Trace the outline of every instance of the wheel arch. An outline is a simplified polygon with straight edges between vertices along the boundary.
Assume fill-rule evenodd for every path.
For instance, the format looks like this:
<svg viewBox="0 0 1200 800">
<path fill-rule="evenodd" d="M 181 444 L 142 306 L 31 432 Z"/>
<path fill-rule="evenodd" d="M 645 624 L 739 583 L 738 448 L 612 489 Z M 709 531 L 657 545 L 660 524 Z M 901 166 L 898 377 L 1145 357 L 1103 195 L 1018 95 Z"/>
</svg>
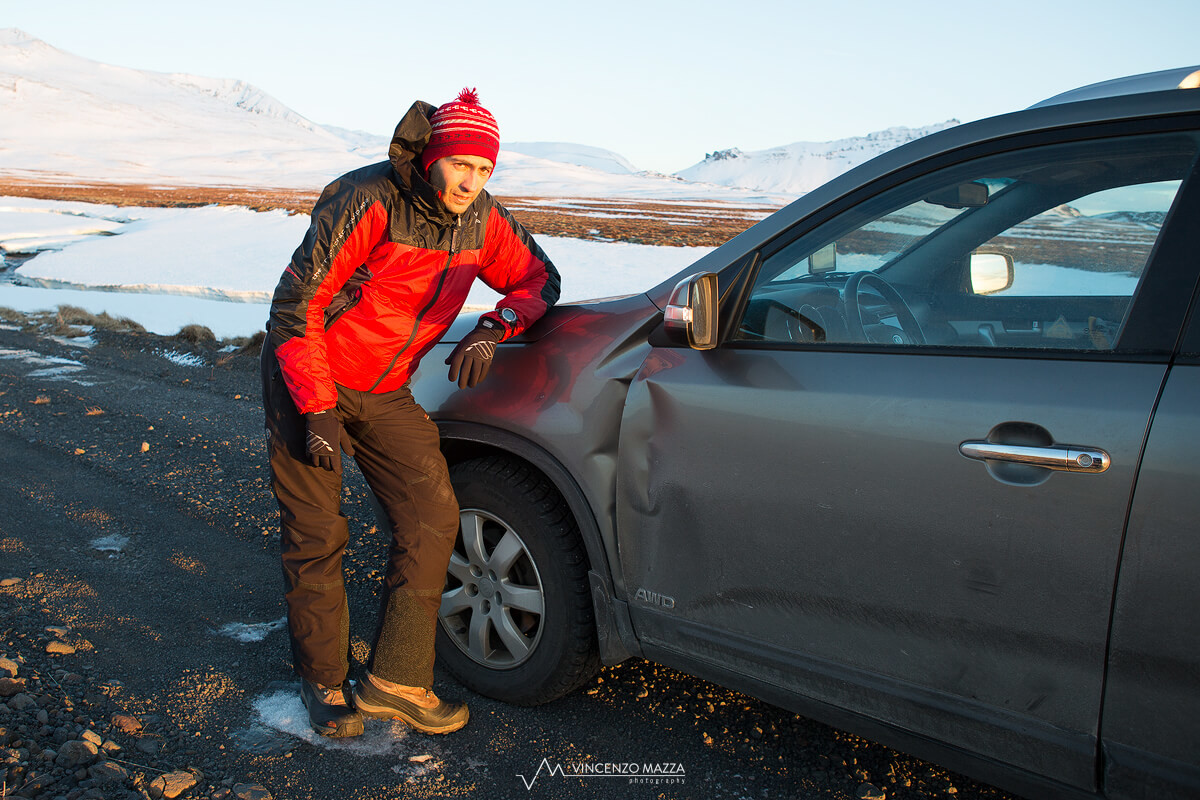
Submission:
<svg viewBox="0 0 1200 800">
<path fill-rule="evenodd" d="M 589 563 L 589 578 L 601 661 L 606 665 L 612 665 L 631 657 L 640 655 L 640 649 L 633 631 L 626 602 L 615 597 L 612 567 L 607 558 L 602 535 L 593 510 L 577 481 L 557 459 L 527 439 L 500 429 L 464 422 L 435 420 L 440 430 L 442 451 L 449 465 L 489 455 L 501 455 L 522 460 L 549 480 L 563 498 L 577 523 Z"/>
</svg>

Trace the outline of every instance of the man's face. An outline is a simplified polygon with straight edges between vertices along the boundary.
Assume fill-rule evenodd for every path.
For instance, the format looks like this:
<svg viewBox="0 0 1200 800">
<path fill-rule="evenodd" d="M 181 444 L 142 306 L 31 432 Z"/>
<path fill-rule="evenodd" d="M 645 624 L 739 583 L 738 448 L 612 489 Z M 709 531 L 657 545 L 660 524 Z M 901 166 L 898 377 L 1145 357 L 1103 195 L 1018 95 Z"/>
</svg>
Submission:
<svg viewBox="0 0 1200 800">
<path fill-rule="evenodd" d="M 494 168 L 492 161 L 481 156 L 465 155 L 454 155 L 438 159 L 429 166 L 429 182 L 437 190 L 444 205 L 454 214 L 460 214 L 470 206 L 490 178 Z"/>
</svg>

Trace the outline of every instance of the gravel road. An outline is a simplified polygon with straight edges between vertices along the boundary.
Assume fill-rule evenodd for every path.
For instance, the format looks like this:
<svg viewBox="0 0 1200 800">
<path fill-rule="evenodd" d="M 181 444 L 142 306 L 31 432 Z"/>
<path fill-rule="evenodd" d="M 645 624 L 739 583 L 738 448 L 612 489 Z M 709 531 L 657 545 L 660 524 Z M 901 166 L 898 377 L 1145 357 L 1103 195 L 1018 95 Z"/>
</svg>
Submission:
<svg viewBox="0 0 1200 800">
<path fill-rule="evenodd" d="M 327 742 L 307 733 L 289 665 L 277 553 L 276 509 L 267 482 L 254 347 L 224 350 L 220 343 L 83 329 L 52 337 L 48 324 L 11 317 L 0 329 L 0 761 L 1 797 L 138 798 L 146 797 L 323 799 L 426 797 L 553 798 L 1005 798 L 1010 796 L 923 762 L 686 675 L 637 660 L 606 669 L 589 687 L 556 703 L 533 709 L 511 707 L 468 693 L 439 670 L 437 692 L 468 699 L 473 719 L 464 731 L 444 738 L 408 733 L 401 725 L 370 721 L 361 741 Z M 385 541 L 373 524 L 361 477 L 349 469 L 344 499 L 353 534 L 347 564 L 357 676 L 372 625 Z M 581 762 L 601 770 L 587 777 L 567 776 Z"/>
</svg>

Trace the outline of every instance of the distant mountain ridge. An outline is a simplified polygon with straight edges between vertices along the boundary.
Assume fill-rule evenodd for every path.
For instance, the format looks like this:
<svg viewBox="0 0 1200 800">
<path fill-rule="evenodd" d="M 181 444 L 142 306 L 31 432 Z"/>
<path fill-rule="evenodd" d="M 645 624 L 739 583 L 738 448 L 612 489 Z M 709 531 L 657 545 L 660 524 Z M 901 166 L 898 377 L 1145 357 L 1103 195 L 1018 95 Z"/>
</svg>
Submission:
<svg viewBox="0 0 1200 800">
<path fill-rule="evenodd" d="M 803 142 L 747 153 L 735 148 L 708 153 L 703 161 L 676 174 L 687 180 L 734 186 L 766 192 L 801 195 L 854 167 L 882 153 L 913 140 L 958 124 L 958 120 L 950 120 L 942 123 L 918 128 L 895 127 L 863 136 L 822 143 Z"/>
<path fill-rule="evenodd" d="M 0 175 L 28 179 L 178 185 L 319 188 L 341 173 L 385 159 L 390 137 L 317 124 L 252 84 L 236 79 L 153 72 L 110 65 L 66 53 L 16 28 L 0 29 Z M 800 143 L 749 153 L 734 148 L 713 152 L 699 163 L 672 176 L 641 170 L 617 153 L 599 147 L 559 142 L 504 143 L 490 190 L 498 194 L 538 196 L 634 196 L 649 199 L 714 199 L 777 205 L 799 196 L 855 165 L 894 146 L 956 123 L 952 121 L 919 129 L 897 128 L 829 143 Z"/>
<path fill-rule="evenodd" d="M 249 112 L 270 117 L 276 117 L 307 130 L 315 130 L 318 126 L 286 106 L 259 88 L 242 80 L 205 78 L 191 75 L 179 74 L 171 74 L 169 80 L 182 88 L 190 89 L 226 102 Z"/>
<path fill-rule="evenodd" d="M 622 156 L 611 151 L 595 147 L 555 142 L 541 142 L 509 143 L 502 144 L 504 150 L 553 161 L 558 161 L 596 169 L 613 174 L 636 174 L 640 171 Z"/>
</svg>

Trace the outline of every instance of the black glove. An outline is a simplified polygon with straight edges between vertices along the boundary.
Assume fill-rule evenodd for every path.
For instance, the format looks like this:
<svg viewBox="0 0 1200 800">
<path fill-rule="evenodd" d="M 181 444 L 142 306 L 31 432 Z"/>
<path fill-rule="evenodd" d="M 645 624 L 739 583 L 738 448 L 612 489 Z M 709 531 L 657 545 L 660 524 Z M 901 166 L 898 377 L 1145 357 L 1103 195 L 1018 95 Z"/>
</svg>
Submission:
<svg viewBox="0 0 1200 800">
<path fill-rule="evenodd" d="M 353 450 L 337 415 L 331 411 L 305 413 L 306 431 L 306 447 L 311 464 L 329 470 L 335 469 L 336 460 L 341 458 L 338 450 L 339 444 L 347 448 L 347 453 L 353 456 Z"/>
<path fill-rule="evenodd" d="M 498 323 L 486 318 L 457 345 L 446 360 L 446 364 L 450 365 L 448 377 L 451 382 L 457 381 L 460 388 L 473 387 L 486 376 L 495 353 L 496 346 L 504 335 Z"/>
</svg>

